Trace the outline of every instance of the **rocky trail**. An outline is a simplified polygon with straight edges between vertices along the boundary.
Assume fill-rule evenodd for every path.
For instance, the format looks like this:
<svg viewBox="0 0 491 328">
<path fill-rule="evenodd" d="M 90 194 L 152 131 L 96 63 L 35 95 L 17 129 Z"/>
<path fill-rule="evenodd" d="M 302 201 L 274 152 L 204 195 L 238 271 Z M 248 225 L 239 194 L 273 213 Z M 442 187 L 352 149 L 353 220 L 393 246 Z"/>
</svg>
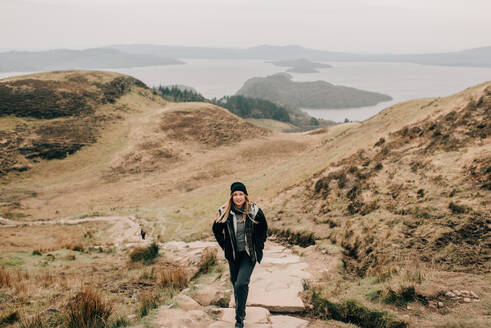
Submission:
<svg viewBox="0 0 491 328">
<path fill-rule="evenodd" d="M 302 328 L 308 326 L 309 321 L 293 315 L 304 312 L 305 305 L 299 295 L 303 288 L 302 280 L 313 277 L 307 270 L 308 264 L 302 261 L 300 257 L 293 254 L 291 250 L 278 244 L 268 241 L 264 253 L 264 258 L 261 264 L 257 264 L 251 277 L 245 324 L 245 328 Z M 219 303 L 224 296 L 232 293 L 232 287 L 229 281 L 228 267 L 226 267 L 222 275 L 216 278 L 211 284 L 194 286 L 195 291 L 185 290 L 175 298 L 175 302 L 170 305 L 161 307 L 156 318 L 157 327 L 176 328 L 180 327 L 199 328 L 203 327 L 216 328 L 233 327 L 235 322 L 233 296 L 228 307 L 219 307 L 212 305 Z M 218 249 L 220 261 L 225 261 L 216 243 L 212 241 L 198 241 L 193 243 L 175 242 L 169 242 L 161 245 L 166 255 L 173 254 L 174 260 L 183 262 L 196 261 L 199 256 L 205 249 L 214 248 Z"/>
<path fill-rule="evenodd" d="M 217 250 L 219 262 L 224 269 L 218 276 L 212 277 L 209 283 L 193 284 L 174 297 L 171 304 L 163 305 L 158 309 L 154 319 L 154 326 L 164 328 L 201 328 L 205 327 L 216 328 L 234 327 L 234 308 L 232 286 L 229 280 L 228 266 L 216 242 L 210 240 L 193 242 L 171 241 L 157 244 L 167 260 L 185 267 L 197 264 L 206 250 Z M 250 290 L 247 304 L 245 328 L 307 328 L 310 322 L 300 317 L 306 308 L 299 294 L 303 289 L 303 280 L 313 278 L 308 270 L 309 266 L 300 256 L 293 254 L 291 249 L 267 240 L 262 263 L 257 264 L 251 277 Z M 108 230 L 108 236 L 119 249 L 148 245 L 154 241 L 151 236 L 142 241 L 140 234 L 140 227 L 134 217 L 120 216 L 92 217 L 46 221 L 21 222 L 0 218 L 0 227 L 17 227 L 47 224 L 81 224 L 87 222 L 115 222 Z M 137 324 L 137 328 L 145 327 Z M 224 305 L 223 300 L 228 300 Z"/>
</svg>

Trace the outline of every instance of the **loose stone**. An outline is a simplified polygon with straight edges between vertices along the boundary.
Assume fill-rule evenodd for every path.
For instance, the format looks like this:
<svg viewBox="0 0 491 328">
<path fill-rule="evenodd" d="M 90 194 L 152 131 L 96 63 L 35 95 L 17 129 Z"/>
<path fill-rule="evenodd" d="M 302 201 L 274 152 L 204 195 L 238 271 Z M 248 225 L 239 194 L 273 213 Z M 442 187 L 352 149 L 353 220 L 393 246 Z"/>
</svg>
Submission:
<svg viewBox="0 0 491 328">
<path fill-rule="evenodd" d="M 456 297 L 456 295 L 451 291 L 449 291 L 445 293 L 446 296 L 452 298 Z"/>
</svg>

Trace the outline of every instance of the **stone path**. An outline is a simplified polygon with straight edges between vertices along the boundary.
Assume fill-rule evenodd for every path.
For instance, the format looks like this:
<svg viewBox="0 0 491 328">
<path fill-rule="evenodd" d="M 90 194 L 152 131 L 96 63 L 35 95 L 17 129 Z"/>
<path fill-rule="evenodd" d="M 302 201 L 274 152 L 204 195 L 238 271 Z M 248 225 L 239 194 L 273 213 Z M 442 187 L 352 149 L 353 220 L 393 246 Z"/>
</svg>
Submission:
<svg viewBox="0 0 491 328">
<path fill-rule="evenodd" d="M 267 242 L 262 263 L 257 264 L 252 275 L 246 313 L 245 328 L 305 328 L 310 322 L 290 315 L 294 313 L 304 311 L 305 306 L 298 294 L 303 290 L 302 280 L 311 278 L 310 274 L 306 271 L 307 263 L 301 261 L 299 256 L 292 254 L 291 250 L 277 244 Z M 225 290 L 231 290 L 227 266 L 227 273 L 221 278 L 219 286 L 199 286 L 199 290 L 191 298 L 182 293 L 175 298 L 175 305 L 161 307 L 157 316 L 157 326 L 163 328 L 178 328 L 182 327 L 195 328 L 207 327 L 212 328 L 226 328 L 233 327 L 235 311 L 233 302 L 226 308 L 220 308 L 207 304 L 206 299 L 210 300 L 214 298 L 216 294 L 223 294 Z M 183 264 L 198 261 L 200 255 L 207 247 L 218 248 L 215 242 L 198 241 L 190 243 L 178 242 L 169 242 L 161 245 L 166 255 Z M 223 261 L 223 254 L 219 248 L 219 253 Z"/>
<path fill-rule="evenodd" d="M 276 244 L 267 243 L 262 263 L 256 266 L 251 278 L 250 291 L 247 304 L 251 306 L 258 306 L 266 308 L 270 311 L 284 313 L 292 313 L 304 311 L 305 307 L 299 295 L 303 288 L 302 280 L 312 278 L 311 274 L 306 271 L 308 264 L 300 261 L 300 257 L 291 253 L 290 249 L 284 247 Z"/>
</svg>

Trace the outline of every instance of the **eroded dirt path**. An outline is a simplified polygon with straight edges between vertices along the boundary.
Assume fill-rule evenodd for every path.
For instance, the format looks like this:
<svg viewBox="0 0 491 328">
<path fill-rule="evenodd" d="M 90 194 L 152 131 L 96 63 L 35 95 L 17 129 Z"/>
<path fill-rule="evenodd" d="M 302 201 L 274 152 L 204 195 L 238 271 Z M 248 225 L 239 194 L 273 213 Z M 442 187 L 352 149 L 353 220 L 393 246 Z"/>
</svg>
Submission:
<svg viewBox="0 0 491 328">
<path fill-rule="evenodd" d="M 140 231 L 141 231 L 140 225 L 136 222 L 136 218 L 132 216 L 96 216 L 98 217 L 72 218 L 66 218 L 51 220 L 29 221 L 14 221 L 0 217 L 0 227 L 24 227 L 44 225 L 70 225 L 81 224 L 91 222 L 100 222 L 115 223 L 107 230 L 105 239 L 111 242 L 116 246 L 121 247 L 127 247 L 134 243 L 137 243 L 141 241 Z M 151 241 L 151 237 L 147 240 Z"/>
</svg>

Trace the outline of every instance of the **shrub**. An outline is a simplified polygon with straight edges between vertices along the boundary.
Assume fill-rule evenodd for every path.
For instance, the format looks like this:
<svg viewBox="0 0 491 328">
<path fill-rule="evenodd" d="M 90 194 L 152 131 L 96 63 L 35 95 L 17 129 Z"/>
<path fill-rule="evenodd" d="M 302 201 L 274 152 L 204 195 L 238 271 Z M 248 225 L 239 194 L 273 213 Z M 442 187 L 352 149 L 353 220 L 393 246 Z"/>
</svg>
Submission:
<svg viewBox="0 0 491 328">
<path fill-rule="evenodd" d="M 467 212 L 467 208 L 464 206 L 458 205 L 452 202 L 450 202 L 448 208 L 453 212 L 451 213 L 457 214 L 461 214 Z"/>
<path fill-rule="evenodd" d="M 164 268 L 160 271 L 159 276 L 159 283 L 160 287 L 165 288 L 171 287 L 177 289 L 182 289 L 186 287 L 189 281 L 186 273 L 183 268 L 179 267 L 175 268 Z"/>
<path fill-rule="evenodd" d="M 320 222 L 323 224 L 328 224 L 330 228 L 333 228 L 338 226 L 338 225 L 335 221 L 330 218 L 327 219 Z"/>
<path fill-rule="evenodd" d="M 144 317 L 145 316 L 153 309 L 157 308 L 159 305 L 159 298 L 157 295 L 150 293 L 146 293 L 142 295 L 141 294 L 140 301 L 139 311 L 138 313 L 140 317 Z"/>
<path fill-rule="evenodd" d="M 380 146 L 385 143 L 385 138 L 381 137 L 374 145 L 374 147 L 376 147 Z"/>
<path fill-rule="evenodd" d="M 371 301 L 375 301 L 379 300 L 386 304 L 393 304 L 399 307 L 404 307 L 410 302 L 414 302 L 418 301 L 424 305 L 429 304 L 425 297 L 420 295 L 416 293 L 414 286 L 401 286 L 398 291 L 393 290 L 392 288 L 388 288 L 386 291 L 378 290 L 367 295 Z"/>
<path fill-rule="evenodd" d="M 70 243 L 72 244 L 67 244 L 66 243 L 65 248 L 73 251 L 83 252 L 84 250 L 84 246 L 82 244 L 76 243 Z"/>
<path fill-rule="evenodd" d="M 20 317 L 17 311 L 16 311 L 9 313 L 9 314 L 2 317 L 0 317 L 0 327 L 2 327 L 5 325 L 11 324 L 15 322 L 19 321 Z"/>
<path fill-rule="evenodd" d="M 90 287 L 87 287 L 80 292 L 67 304 L 67 328 L 105 328 L 108 319 L 112 311 L 112 305 L 102 299 L 102 297 L 95 290 Z"/>
<path fill-rule="evenodd" d="M 356 302 L 357 301 L 348 300 L 338 303 L 334 303 L 321 296 L 320 292 L 316 290 L 312 290 L 310 301 L 313 309 L 314 316 L 324 320 L 336 320 L 348 323 L 352 323 L 364 328 L 405 328 L 409 326 L 406 322 L 393 319 L 387 312 L 372 310 Z"/>
<path fill-rule="evenodd" d="M 274 235 L 278 239 L 291 245 L 298 245 L 302 247 L 307 247 L 315 244 L 315 236 L 313 232 L 305 231 L 301 231 L 295 232 L 289 229 L 283 230 L 285 229 L 272 228 L 268 228 L 268 235 Z"/>
<path fill-rule="evenodd" d="M 151 262 L 157 257 L 159 249 L 158 245 L 154 242 L 152 244 L 147 247 L 138 247 L 133 249 L 130 254 L 130 258 L 133 262 L 144 261 L 142 262 L 147 263 Z"/>
</svg>

